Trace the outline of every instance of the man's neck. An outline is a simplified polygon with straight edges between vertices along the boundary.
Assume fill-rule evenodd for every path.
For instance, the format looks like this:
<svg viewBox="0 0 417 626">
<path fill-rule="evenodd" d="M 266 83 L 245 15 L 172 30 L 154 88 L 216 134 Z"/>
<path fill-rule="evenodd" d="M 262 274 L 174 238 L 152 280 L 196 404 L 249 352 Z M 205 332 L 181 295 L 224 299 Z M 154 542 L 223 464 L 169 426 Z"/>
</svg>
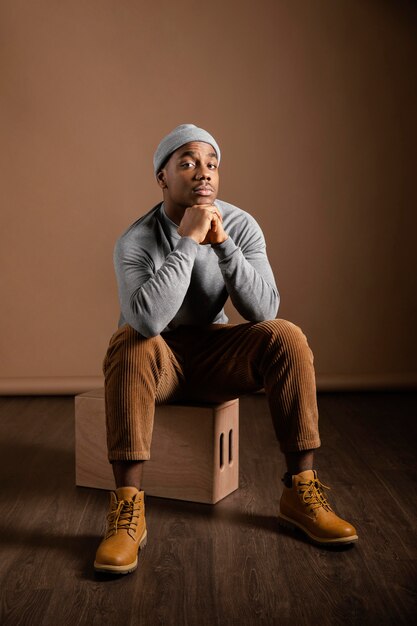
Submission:
<svg viewBox="0 0 417 626">
<path fill-rule="evenodd" d="M 176 224 L 179 225 L 182 219 L 186 209 L 175 205 L 174 206 L 164 200 L 164 209 L 165 213 L 170 220 Z"/>
</svg>

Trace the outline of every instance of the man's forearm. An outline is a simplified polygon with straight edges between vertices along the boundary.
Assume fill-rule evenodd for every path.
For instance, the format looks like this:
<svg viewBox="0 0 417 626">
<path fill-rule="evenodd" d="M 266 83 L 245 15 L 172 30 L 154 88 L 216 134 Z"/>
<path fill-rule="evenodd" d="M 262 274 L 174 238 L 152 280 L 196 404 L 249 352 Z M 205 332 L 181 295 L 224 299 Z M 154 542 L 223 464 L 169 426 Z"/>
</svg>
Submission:
<svg viewBox="0 0 417 626">
<path fill-rule="evenodd" d="M 280 297 L 266 255 L 260 253 L 255 255 L 250 261 L 246 259 L 239 247 L 238 248 L 230 238 L 221 245 L 213 247 L 219 259 L 219 266 L 229 294 L 233 304 L 240 314 L 249 321 L 261 321 L 275 318 L 279 307 Z"/>
<path fill-rule="evenodd" d="M 145 337 L 151 337 L 160 334 L 168 325 L 175 316 L 181 306 L 189 286 L 195 258 L 199 245 L 189 238 L 184 236 L 178 243 L 176 247 L 166 258 L 164 263 L 155 273 L 146 275 L 139 266 L 116 252 L 115 257 L 115 267 L 119 290 L 119 297 L 123 316 L 127 323 Z"/>
</svg>

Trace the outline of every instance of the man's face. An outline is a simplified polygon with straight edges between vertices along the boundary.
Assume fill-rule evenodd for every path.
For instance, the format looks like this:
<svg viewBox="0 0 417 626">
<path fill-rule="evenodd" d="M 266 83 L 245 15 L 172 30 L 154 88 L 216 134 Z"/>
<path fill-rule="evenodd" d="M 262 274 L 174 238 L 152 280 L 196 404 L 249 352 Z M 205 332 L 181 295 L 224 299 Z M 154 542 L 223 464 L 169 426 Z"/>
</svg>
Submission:
<svg viewBox="0 0 417 626">
<path fill-rule="evenodd" d="M 214 148 L 209 144 L 202 142 L 189 142 L 181 147 L 172 154 L 163 169 L 158 173 L 157 178 L 159 185 L 164 189 L 164 201 L 172 207 L 184 209 L 197 204 L 212 204 L 217 196 L 219 183 L 218 160 Z"/>
</svg>

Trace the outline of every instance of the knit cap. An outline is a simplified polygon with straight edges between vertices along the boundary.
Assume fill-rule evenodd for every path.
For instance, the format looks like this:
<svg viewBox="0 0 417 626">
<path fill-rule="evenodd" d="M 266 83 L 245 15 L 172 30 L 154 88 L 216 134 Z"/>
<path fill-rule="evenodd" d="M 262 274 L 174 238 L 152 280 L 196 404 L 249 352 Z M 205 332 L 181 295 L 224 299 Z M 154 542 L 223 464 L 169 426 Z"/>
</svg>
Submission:
<svg viewBox="0 0 417 626">
<path fill-rule="evenodd" d="M 207 143 L 213 146 L 216 152 L 219 164 L 221 156 L 220 148 L 215 140 L 207 131 L 192 124 L 182 124 L 177 127 L 162 139 L 155 152 L 153 160 L 155 176 L 161 167 L 170 155 L 184 144 L 194 141 Z"/>
</svg>

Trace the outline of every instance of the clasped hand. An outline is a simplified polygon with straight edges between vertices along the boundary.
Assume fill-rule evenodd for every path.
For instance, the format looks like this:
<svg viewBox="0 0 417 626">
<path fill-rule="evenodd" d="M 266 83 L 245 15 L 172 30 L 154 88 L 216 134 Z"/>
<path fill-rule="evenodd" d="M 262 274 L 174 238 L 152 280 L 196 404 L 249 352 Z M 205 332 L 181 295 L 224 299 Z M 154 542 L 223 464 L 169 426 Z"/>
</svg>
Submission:
<svg viewBox="0 0 417 626">
<path fill-rule="evenodd" d="M 217 207 L 211 204 L 194 205 L 186 209 L 178 228 L 178 232 L 180 236 L 186 236 L 191 238 L 201 245 L 214 244 L 219 244 L 226 240 L 228 236 L 223 228 L 222 221 L 222 217 Z"/>
</svg>

